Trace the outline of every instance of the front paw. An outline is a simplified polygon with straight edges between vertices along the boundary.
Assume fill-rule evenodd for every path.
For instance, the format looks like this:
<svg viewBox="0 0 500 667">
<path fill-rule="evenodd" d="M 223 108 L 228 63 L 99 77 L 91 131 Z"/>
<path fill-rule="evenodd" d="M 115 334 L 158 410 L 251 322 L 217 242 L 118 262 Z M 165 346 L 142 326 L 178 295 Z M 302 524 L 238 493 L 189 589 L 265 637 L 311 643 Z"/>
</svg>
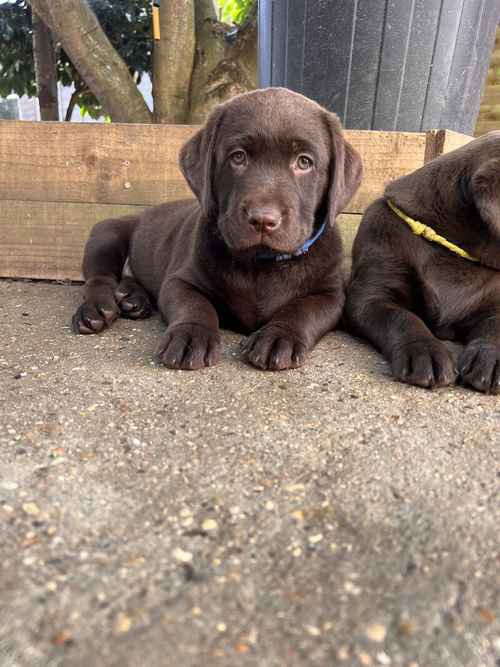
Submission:
<svg viewBox="0 0 500 667">
<path fill-rule="evenodd" d="M 463 383 L 485 393 L 500 394 L 500 346 L 483 341 L 475 341 L 467 345 L 460 355 L 458 361 L 458 370 Z"/>
<path fill-rule="evenodd" d="M 76 311 L 72 319 L 72 328 L 75 333 L 80 334 L 94 334 L 99 333 L 110 326 L 120 315 L 120 310 L 118 305 L 112 288 L 107 284 L 95 286 L 89 290 L 85 300 Z"/>
<path fill-rule="evenodd" d="M 153 309 L 148 295 L 145 289 L 133 279 L 129 278 L 123 278 L 118 287 L 115 291 L 114 295 L 119 306 L 122 317 L 135 320 L 140 319 L 146 319 L 152 315 Z"/>
<path fill-rule="evenodd" d="M 241 349 L 244 359 L 255 367 L 266 370 L 282 370 L 300 367 L 306 358 L 307 347 L 292 333 L 275 325 L 266 325 L 242 341 Z"/>
<path fill-rule="evenodd" d="M 457 372 L 452 355 L 443 343 L 436 339 L 425 339 L 405 344 L 394 349 L 391 356 L 392 374 L 398 379 L 404 382 L 426 388 L 432 388 L 446 386 L 454 383 L 457 377 Z"/>
<path fill-rule="evenodd" d="M 212 366 L 219 361 L 221 341 L 219 333 L 201 324 L 191 323 L 173 325 L 168 328 L 157 351 L 158 358 L 168 368 L 183 370 L 197 370 L 207 366 Z"/>
</svg>

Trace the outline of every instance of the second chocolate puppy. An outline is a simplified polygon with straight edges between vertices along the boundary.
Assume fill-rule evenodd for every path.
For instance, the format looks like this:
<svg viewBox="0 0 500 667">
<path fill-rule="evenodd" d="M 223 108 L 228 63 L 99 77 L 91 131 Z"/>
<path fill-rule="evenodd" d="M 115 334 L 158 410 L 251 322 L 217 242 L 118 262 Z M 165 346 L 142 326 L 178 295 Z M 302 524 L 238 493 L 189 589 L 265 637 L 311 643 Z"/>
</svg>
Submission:
<svg viewBox="0 0 500 667">
<path fill-rule="evenodd" d="M 493 132 L 428 163 L 417 171 L 394 182 L 387 187 L 383 197 L 372 204 L 365 213 L 353 249 L 353 270 L 347 292 L 346 319 L 353 331 L 369 339 L 389 359 L 395 378 L 427 388 L 452 384 L 459 377 L 463 383 L 483 392 L 500 393 L 500 132 Z M 456 340 L 466 345 L 456 365 L 442 339 Z"/>
</svg>

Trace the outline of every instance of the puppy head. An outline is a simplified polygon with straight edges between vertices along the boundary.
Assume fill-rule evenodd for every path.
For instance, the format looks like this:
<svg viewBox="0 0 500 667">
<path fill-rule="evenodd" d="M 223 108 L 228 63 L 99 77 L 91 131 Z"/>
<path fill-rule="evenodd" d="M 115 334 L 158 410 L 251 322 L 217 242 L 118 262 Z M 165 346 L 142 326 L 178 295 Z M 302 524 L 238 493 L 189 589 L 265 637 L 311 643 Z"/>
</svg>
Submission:
<svg viewBox="0 0 500 667">
<path fill-rule="evenodd" d="M 500 131 L 496 137 L 496 149 L 495 154 L 487 154 L 474 169 L 470 177 L 468 191 L 481 218 L 486 225 L 491 235 L 497 239 L 500 238 Z"/>
<path fill-rule="evenodd" d="M 316 227 L 326 219 L 333 226 L 336 216 L 353 196 L 361 181 L 362 169 L 360 156 L 344 138 L 337 117 L 305 97 L 285 89 L 271 88 L 251 92 L 232 99 L 214 111 L 203 128 L 183 147 L 180 157 L 181 168 L 190 186 L 200 203 L 204 217 L 216 225 L 219 233 L 231 251 L 241 253 L 264 246 L 278 252 L 294 252 L 312 235 Z"/>
</svg>

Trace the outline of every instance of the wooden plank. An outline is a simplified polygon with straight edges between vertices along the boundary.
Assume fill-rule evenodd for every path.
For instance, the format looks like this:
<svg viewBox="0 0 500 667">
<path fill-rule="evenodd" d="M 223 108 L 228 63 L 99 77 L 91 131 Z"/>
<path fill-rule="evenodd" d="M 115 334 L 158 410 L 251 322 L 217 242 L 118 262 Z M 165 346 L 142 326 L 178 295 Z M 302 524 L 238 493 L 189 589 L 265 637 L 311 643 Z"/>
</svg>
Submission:
<svg viewBox="0 0 500 667">
<path fill-rule="evenodd" d="M 116 217 L 140 211 L 143 207 L 123 205 L 110 205 L 55 202 L 25 202 L 12 200 L 3 203 L 5 207 L 0 218 L 0 277 L 15 277 L 64 280 L 81 280 L 82 276 L 80 270 L 84 246 L 93 225 L 100 220 L 111 217 Z M 353 241 L 362 215 L 339 215 L 338 222 L 344 245 L 344 253 L 350 255 Z"/>
<path fill-rule="evenodd" d="M 349 130 L 345 133 L 347 138 L 360 153 L 364 164 L 364 175 L 362 184 L 358 192 L 343 212 L 347 213 L 362 213 L 371 202 L 382 194 L 385 187 L 388 183 L 422 166 L 424 162 L 426 141 L 425 133 Z"/>
<path fill-rule="evenodd" d="M 0 198 L 31 201 L 52 201 L 144 205 L 149 205 L 185 197 L 190 191 L 181 174 L 177 164 L 179 148 L 195 131 L 196 127 L 135 124 L 85 124 L 52 122 L 0 121 Z"/>
<path fill-rule="evenodd" d="M 0 277 L 13 277 L 81 280 L 81 264 L 84 246 L 93 225 L 100 220 L 110 217 L 122 216 L 139 210 L 143 207 L 120 205 L 104 205 L 89 203 L 37 202 L 12 201 L 2 201 L 2 213 L 0 217 Z"/>
<path fill-rule="evenodd" d="M 4 121 L 0 123 L 0 200 L 51 201 L 110 204 L 151 205 L 187 196 L 191 193 L 177 166 L 177 158 L 180 147 L 195 131 L 196 127 L 184 126 L 130 124 L 83 124 Z M 362 155 L 365 167 L 363 185 L 345 212 L 360 213 L 375 198 L 380 195 L 387 183 L 423 165 L 425 150 L 425 133 L 346 131 L 347 137 Z"/>
<path fill-rule="evenodd" d="M 500 119 L 498 120 L 480 120 L 477 124 L 475 130 L 475 135 L 480 136 L 494 130 L 500 130 Z"/>
<path fill-rule="evenodd" d="M 362 218 L 362 214 L 342 214 L 338 216 L 337 221 L 342 239 L 343 247 L 343 253 L 345 257 L 350 257 L 352 253 L 352 246 L 355 238 Z"/>
<path fill-rule="evenodd" d="M 500 105 L 500 84 L 491 84 L 486 86 L 484 94 L 481 101 L 481 105 Z"/>
<path fill-rule="evenodd" d="M 426 132 L 426 138 L 425 161 L 426 162 L 445 153 L 452 151 L 472 141 L 474 137 L 449 130 L 430 130 Z"/>
</svg>

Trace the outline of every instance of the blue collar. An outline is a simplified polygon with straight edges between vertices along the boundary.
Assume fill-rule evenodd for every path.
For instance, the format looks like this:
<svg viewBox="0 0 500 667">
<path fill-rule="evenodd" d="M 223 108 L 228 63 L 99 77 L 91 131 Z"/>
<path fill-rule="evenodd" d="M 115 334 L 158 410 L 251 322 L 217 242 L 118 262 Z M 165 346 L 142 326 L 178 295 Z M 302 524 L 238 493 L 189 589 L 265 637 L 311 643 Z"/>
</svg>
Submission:
<svg viewBox="0 0 500 667">
<path fill-rule="evenodd" d="M 262 251 L 257 254 L 257 261 L 270 260 L 276 263 L 287 261 L 300 256 L 308 252 L 311 247 L 321 236 L 324 232 L 327 226 L 327 222 L 325 220 L 314 235 L 307 240 L 299 249 L 292 253 L 276 253 L 272 251 Z"/>
</svg>

